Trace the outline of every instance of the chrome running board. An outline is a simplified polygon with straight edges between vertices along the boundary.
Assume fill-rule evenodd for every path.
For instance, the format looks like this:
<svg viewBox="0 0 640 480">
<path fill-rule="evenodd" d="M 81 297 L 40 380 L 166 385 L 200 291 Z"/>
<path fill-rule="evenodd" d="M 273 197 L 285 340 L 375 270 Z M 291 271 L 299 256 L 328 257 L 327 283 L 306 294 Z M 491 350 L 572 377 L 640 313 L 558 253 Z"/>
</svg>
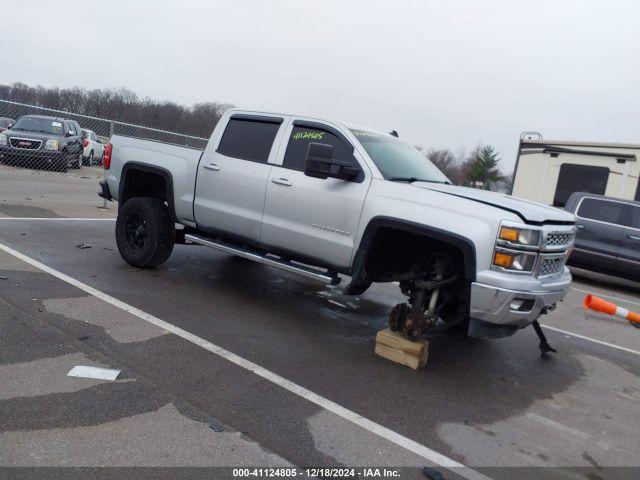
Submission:
<svg viewBox="0 0 640 480">
<path fill-rule="evenodd" d="M 337 273 L 326 271 L 296 262 L 286 260 L 271 254 L 263 254 L 259 252 L 244 248 L 239 248 L 234 245 L 224 242 L 218 239 L 207 238 L 192 234 L 185 234 L 185 240 L 190 242 L 209 247 L 228 253 L 232 254 L 260 263 L 304 276 L 304 277 L 330 284 L 335 285 L 339 284 L 341 280 Z"/>
</svg>

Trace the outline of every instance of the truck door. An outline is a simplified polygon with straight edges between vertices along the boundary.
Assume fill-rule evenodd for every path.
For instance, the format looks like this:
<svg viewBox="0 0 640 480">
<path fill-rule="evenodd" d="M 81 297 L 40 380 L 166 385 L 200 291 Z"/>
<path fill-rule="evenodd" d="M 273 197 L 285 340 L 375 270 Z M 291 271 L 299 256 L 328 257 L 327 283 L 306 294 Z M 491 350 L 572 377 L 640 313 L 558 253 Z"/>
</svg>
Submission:
<svg viewBox="0 0 640 480">
<path fill-rule="evenodd" d="M 67 151 L 72 157 L 73 155 L 74 160 L 78 158 L 82 149 L 82 135 L 81 131 L 77 131 L 77 128 L 72 121 L 65 122 L 66 146 Z"/>
<path fill-rule="evenodd" d="M 260 228 L 264 206 L 265 190 L 272 165 L 268 163 L 270 158 L 275 156 L 276 152 L 271 150 L 283 118 L 237 114 L 230 117 L 219 143 L 214 151 L 205 151 L 198 167 L 194 205 L 194 217 L 199 228 L 218 233 L 226 233 L 252 241 L 258 241 L 260 237 Z"/>
<path fill-rule="evenodd" d="M 349 266 L 354 247 L 354 241 L 364 202 L 370 182 L 370 171 L 355 158 L 353 147 L 343 135 L 331 127 L 315 123 L 296 121 L 290 132 L 282 166 L 273 166 L 267 187 L 261 237 L 262 243 L 287 251 L 305 255 L 309 261 L 344 269 Z M 322 179 L 308 176 L 304 174 L 307 148 L 310 142 L 329 144 L 334 148 L 333 157 L 352 164 L 362 170 L 361 176 L 352 181 L 331 178 Z"/>
<path fill-rule="evenodd" d="M 579 203 L 576 213 L 576 219 L 577 233 L 574 254 L 578 262 L 588 267 L 594 267 L 606 270 L 618 270 L 618 259 L 624 234 L 623 220 L 625 216 L 625 203 L 594 197 L 584 197 Z"/>
<path fill-rule="evenodd" d="M 627 220 L 625 223 L 626 227 L 624 231 L 624 235 L 620 252 L 620 261 L 625 271 L 629 272 L 636 278 L 640 276 L 640 205 L 627 204 L 628 212 Z"/>
</svg>

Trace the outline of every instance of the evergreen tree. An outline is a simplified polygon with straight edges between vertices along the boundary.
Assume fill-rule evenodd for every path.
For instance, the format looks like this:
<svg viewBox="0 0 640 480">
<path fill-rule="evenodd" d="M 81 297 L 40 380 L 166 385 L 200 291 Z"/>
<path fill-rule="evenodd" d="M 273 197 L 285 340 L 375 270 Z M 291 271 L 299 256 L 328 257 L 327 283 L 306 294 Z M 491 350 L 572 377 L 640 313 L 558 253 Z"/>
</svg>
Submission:
<svg viewBox="0 0 640 480">
<path fill-rule="evenodd" d="M 466 173 L 466 183 L 476 184 L 474 182 L 482 182 L 484 188 L 488 188 L 490 183 L 503 180 L 504 176 L 500 173 L 499 168 L 500 156 L 492 145 L 478 146 L 472 153 L 468 161 L 468 167 Z"/>
</svg>

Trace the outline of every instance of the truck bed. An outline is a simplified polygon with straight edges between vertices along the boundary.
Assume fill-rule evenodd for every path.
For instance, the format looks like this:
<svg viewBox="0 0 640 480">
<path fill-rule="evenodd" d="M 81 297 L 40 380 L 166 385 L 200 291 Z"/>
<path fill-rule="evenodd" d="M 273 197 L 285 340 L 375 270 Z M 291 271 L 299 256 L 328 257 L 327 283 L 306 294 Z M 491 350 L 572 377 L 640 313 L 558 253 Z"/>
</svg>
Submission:
<svg viewBox="0 0 640 480">
<path fill-rule="evenodd" d="M 119 135 L 114 135 L 111 139 L 112 148 L 111 167 L 105 173 L 105 178 L 114 199 L 118 200 L 119 181 L 124 164 L 137 164 L 142 166 L 147 165 L 162 168 L 172 173 L 175 211 L 178 218 L 193 221 L 194 180 L 196 176 L 198 164 L 204 150 L 192 147 L 188 147 Z"/>
</svg>

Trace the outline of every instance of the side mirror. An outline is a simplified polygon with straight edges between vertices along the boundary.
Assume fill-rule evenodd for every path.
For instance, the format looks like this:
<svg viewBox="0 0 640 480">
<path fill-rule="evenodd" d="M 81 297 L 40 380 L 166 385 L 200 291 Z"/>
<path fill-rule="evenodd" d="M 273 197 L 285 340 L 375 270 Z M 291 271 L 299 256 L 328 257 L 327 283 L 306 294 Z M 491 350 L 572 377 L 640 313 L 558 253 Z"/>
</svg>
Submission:
<svg viewBox="0 0 640 480">
<path fill-rule="evenodd" d="M 361 170 L 357 167 L 350 163 L 344 162 L 333 158 L 333 146 L 331 145 L 311 142 L 308 146 L 306 158 L 305 175 L 316 178 L 325 179 L 329 177 L 345 180 L 352 180 L 359 176 Z"/>
</svg>

